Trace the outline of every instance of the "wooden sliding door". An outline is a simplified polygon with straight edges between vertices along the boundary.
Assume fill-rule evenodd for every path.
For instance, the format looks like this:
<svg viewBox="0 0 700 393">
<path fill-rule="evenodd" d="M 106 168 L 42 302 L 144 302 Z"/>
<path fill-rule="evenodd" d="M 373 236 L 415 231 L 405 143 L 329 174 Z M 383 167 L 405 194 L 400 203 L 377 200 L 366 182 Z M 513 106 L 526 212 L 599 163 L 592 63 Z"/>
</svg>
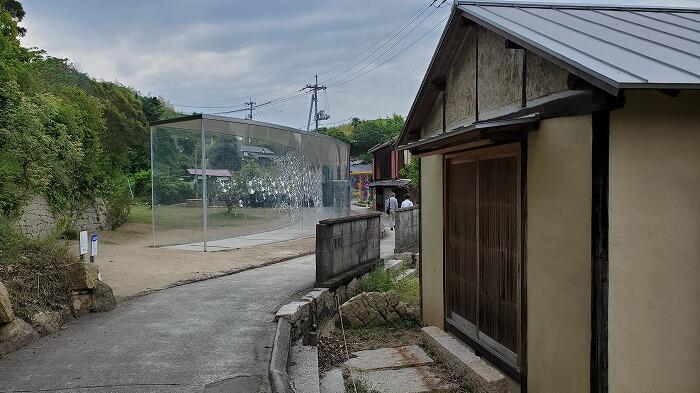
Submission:
<svg viewBox="0 0 700 393">
<path fill-rule="evenodd" d="M 445 198 L 446 207 L 445 226 L 445 298 L 446 316 L 450 322 L 472 339 L 507 363 L 518 368 L 520 350 L 521 232 L 521 205 L 520 144 L 511 144 L 450 155 L 446 157 Z"/>
</svg>

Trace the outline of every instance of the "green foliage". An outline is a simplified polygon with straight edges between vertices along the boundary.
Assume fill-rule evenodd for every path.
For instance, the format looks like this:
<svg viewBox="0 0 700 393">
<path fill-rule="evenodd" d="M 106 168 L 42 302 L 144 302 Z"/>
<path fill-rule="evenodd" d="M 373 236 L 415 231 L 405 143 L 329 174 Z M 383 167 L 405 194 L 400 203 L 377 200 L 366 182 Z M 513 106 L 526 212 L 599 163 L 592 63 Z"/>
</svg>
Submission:
<svg viewBox="0 0 700 393">
<path fill-rule="evenodd" d="M 322 133 L 350 143 L 350 156 L 367 162 L 371 162 L 373 156 L 367 151 L 372 147 L 399 135 L 406 120 L 401 115 L 395 114 L 388 118 L 382 118 L 371 120 L 361 120 L 355 117 L 350 124 L 351 129 L 348 135 L 347 129 L 348 125 L 343 125 L 336 127 L 324 128 L 319 131 Z"/>
<path fill-rule="evenodd" d="M 400 171 L 400 177 L 410 179 L 411 185 L 414 187 L 420 187 L 420 160 L 415 158 L 411 160 L 411 162 L 403 167 Z"/>
<path fill-rule="evenodd" d="M 158 203 L 167 205 L 185 202 L 188 199 L 195 197 L 195 192 L 193 184 L 178 177 L 164 173 L 156 172 L 155 182 L 156 198 Z"/>
<path fill-rule="evenodd" d="M 359 287 L 362 292 L 387 292 L 392 290 L 396 292 L 400 300 L 411 305 L 418 305 L 420 300 L 420 285 L 417 277 L 409 277 L 399 278 L 406 269 L 404 268 L 398 270 L 390 269 L 385 269 L 382 265 L 374 270 L 362 277 L 359 282 Z"/>
<path fill-rule="evenodd" d="M 80 71 L 66 59 L 53 58 L 40 50 L 22 48 L 17 38 L 25 31 L 16 24 L 24 18 L 22 4 L 14 0 L 0 0 L 0 183 L 0 213 L 8 217 L 16 216 L 22 206 L 32 195 L 45 194 L 57 214 L 80 206 L 96 197 L 117 198 L 110 184 L 115 177 L 147 170 L 150 166 L 148 121 L 176 116 L 176 112 L 160 98 L 143 96 L 130 88 L 114 83 L 95 80 Z"/>
<path fill-rule="evenodd" d="M 387 292 L 395 289 L 396 283 L 399 275 L 399 271 L 391 269 L 385 269 L 382 265 L 374 270 L 362 277 L 359 283 L 359 287 L 362 292 Z"/>
<path fill-rule="evenodd" d="M 133 189 L 134 196 L 137 198 L 148 201 L 150 202 L 151 192 L 151 170 L 143 170 L 133 174 L 131 178 L 131 182 Z"/>
<path fill-rule="evenodd" d="M 228 169 L 234 171 L 240 170 L 241 164 L 241 158 L 237 142 L 233 141 L 220 141 L 207 149 L 206 156 L 212 169 Z"/>
<path fill-rule="evenodd" d="M 106 198 L 107 216 L 107 224 L 111 230 L 115 230 L 125 223 L 128 219 L 133 198 L 128 184 L 129 178 L 125 175 L 117 175 L 111 179 L 106 185 L 106 190 L 104 194 Z"/>
</svg>

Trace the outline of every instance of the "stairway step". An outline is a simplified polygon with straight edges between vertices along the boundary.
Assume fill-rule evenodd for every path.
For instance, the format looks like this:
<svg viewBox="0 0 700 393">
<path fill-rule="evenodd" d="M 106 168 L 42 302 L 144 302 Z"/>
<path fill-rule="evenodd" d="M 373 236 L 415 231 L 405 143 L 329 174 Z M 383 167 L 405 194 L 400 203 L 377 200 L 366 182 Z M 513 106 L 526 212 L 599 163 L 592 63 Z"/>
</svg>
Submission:
<svg viewBox="0 0 700 393">
<path fill-rule="evenodd" d="M 290 375 L 295 388 L 295 392 L 300 393 L 320 393 L 320 385 L 318 365 L 318 351 L 316 346 L 304 346 L 296 345 L 291 347 L 290 356 Z"/>
<path fill-rule="evenodd" d="M 320 381 L 320 393 L 344 393 L 346 392 L 341 368 L 334 368 L 327 373 Z"/>
</svg>

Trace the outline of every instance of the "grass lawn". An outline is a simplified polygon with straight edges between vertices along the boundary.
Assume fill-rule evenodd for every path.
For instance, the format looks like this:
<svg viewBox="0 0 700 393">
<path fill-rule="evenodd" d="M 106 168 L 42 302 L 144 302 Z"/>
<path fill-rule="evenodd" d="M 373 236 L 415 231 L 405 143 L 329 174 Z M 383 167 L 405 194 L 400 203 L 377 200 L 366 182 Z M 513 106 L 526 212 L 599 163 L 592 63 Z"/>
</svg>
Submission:
<svg viewBox="0 0 700 393">
<path fill-rule="evenodd" d="M 208 225 L 210 228 L 217 227 L 229 227 L 249 224 L 253 221 L 264 220 L 272 218 L 278 218 L 285 213 L 279 211 L 273 208 L 235 208 L 232 213 L 228 213 L 227 208 L 213 207 L 208 208 Z M 156 222 L 159 227 L 178 229 L 186 229 L 200 227 L 202 226 L 202 209 L 174 205 L 176 206 L 156 206 Z M 144 224 L 151 224 L 151 210 L 148 206 L 136 205 L 131 207 L 129 218 L 129 222 Z"/>
</svg>

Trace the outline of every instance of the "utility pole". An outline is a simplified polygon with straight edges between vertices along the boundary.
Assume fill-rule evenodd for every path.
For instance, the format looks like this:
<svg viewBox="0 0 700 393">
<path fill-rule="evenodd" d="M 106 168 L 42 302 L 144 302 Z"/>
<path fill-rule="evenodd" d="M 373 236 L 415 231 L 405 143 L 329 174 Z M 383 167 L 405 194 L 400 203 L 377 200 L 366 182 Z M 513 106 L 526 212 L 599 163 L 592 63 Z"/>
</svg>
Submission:
<svg viewBox="0 0 700 393">
<path fill-rule="evenodd" d="M 309 131 L 311 122 L 311 117 L 312 111 L 314 112 L 315 126 L 315 131 L 318 132 L 318 126 L 319 120 L 326 120 L 330 118 L 323 110 L 319 114 L 318 107 L 318 91 L 327 89 L 326 85 L 318 86 L 318 78 L 316 74 L 315 79 L 315 85 L 307 84 L 303 89 L 312 91 L 311 104 L 309 112 L 309 116 L 307 124 L 307 131 Z"/>
<path fill-rule="evenodd" d="M 250 97 L 248 102 L 245 103 L 246 106 L 249 106 L 249 113 L 246 117 L 246 119 L 251 120 L 253 119 L 253 108 L 256 104 L 256 103 L 252 101 L 252 97 Z"/>
</svg>

